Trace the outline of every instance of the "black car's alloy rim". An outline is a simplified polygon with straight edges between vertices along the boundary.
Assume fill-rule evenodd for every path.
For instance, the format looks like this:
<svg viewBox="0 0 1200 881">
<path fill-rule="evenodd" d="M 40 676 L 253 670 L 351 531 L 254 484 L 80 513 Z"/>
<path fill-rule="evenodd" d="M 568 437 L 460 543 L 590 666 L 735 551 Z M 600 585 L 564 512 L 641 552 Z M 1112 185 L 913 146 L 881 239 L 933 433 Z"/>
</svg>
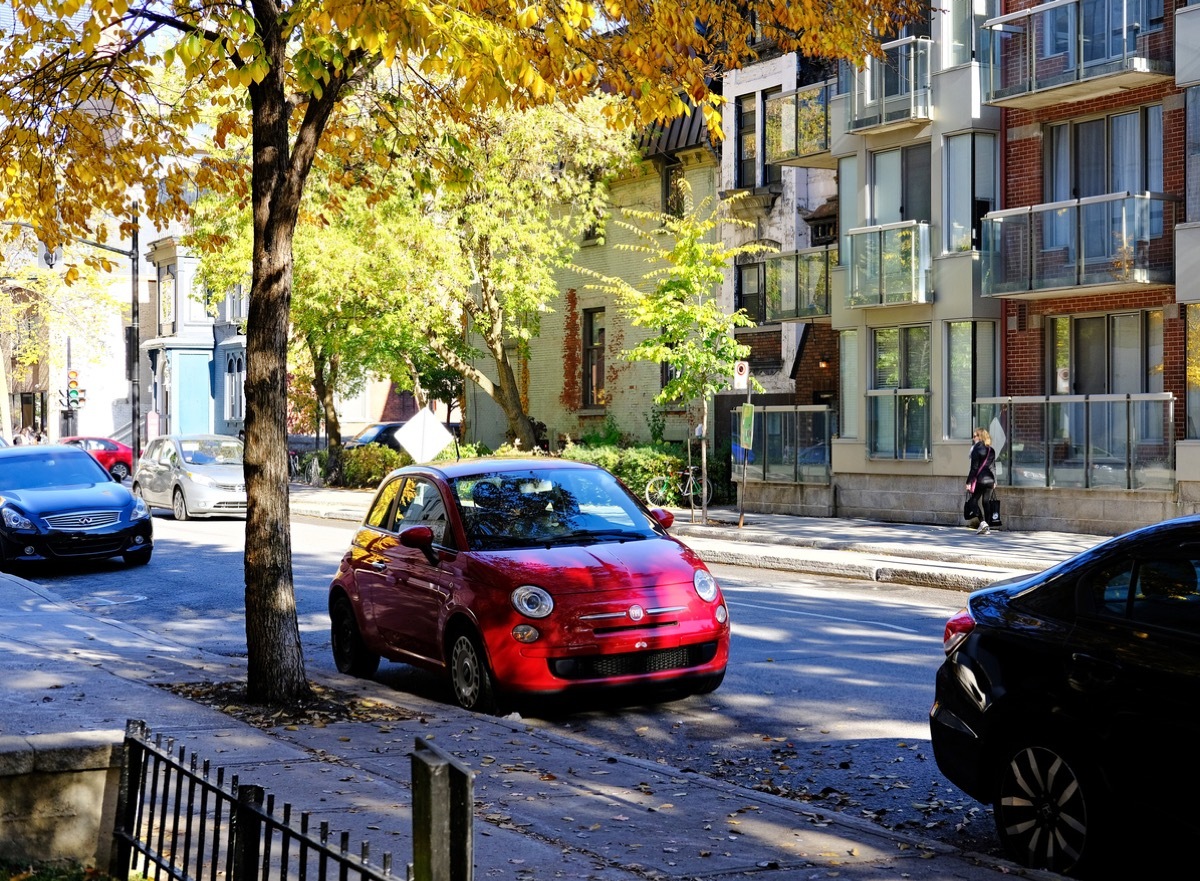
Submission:
<svg viewBox="0 0 1200 881">
<path fill-rule="evenodd" d="M 1011 855 L 1029 866 L 1063 872 L 1072 869 L 1084 856 L 1088 833 L 1088 809 L 1085 790 L 1075 768 L 1054 749 L 1032 745 L 1017 752 L 1006 767 L 996 808 L 997 828 Z"/>
</svg>

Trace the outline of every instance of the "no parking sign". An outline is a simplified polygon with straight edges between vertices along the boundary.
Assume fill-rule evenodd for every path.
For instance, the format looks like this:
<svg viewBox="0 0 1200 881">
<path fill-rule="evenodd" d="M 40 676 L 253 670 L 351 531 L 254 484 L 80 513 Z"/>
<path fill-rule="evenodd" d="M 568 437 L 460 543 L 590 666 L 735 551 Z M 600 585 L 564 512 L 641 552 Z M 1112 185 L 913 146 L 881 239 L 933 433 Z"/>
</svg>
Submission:
<svg viewBox="0 0 1200 881">
<path fill-rule="evenodd" d="M 744 361 L 736 361 L 735 365 L 733 381 L 733 388 L 736 390 L 745 390 L 748 388 L 749 366 L 748 362 Z"/>
</svg>

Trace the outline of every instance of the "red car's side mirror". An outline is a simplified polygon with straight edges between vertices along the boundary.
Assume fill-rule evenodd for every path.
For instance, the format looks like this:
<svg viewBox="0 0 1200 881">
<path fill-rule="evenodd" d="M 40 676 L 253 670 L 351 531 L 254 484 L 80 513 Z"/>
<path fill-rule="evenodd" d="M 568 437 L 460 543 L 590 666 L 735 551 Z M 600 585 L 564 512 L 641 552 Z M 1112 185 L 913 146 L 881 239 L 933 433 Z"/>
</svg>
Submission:
<svg viewBox="0 0 1200 881">
<path fill-rule="evenodd" d="M 399 533 L 399 539 L 402 546 L 421 550 L 432 565 L 438 565 L 439 559 L 433 548 L 433 532 L 428 526 L 413 526 L 405 529 Z"/>
<path fill-rule="evenodd" d="M 674 516 L 670 511 L 662 508 L 651 508 L 650 513 L 655 520 L 664 528 L 669 528 L 673 524 Z"/>
</svg>

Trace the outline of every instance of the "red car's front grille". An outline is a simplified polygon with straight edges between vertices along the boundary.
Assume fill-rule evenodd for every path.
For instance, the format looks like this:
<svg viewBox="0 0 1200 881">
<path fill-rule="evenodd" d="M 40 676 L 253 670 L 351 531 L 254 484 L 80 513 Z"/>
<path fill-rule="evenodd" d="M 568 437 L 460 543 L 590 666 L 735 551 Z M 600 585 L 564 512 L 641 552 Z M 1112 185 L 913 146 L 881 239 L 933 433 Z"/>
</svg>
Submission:
<svg viewBox="0 0 1200 881">
<path fill-rule="evenodd" d="M 658 650 L 571 658 L 549 659 L 550 673 L 559 678 L 574 680 L 601 679 L 613 677 L 649 674 L 698 666 L 708 663 L 717 655 L 717 642 L 708 642 L 694 645 Z"/>
</svg>

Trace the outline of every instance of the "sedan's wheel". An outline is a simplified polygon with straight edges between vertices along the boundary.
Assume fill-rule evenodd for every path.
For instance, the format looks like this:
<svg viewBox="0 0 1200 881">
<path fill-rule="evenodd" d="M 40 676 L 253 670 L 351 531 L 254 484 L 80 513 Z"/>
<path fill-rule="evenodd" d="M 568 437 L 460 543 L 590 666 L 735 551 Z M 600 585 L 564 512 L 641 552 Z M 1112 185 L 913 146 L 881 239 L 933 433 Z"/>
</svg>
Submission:
<svg viewBox="0 0 1200 881">
<path fill-rule="evenodd" d="M 377 670 L 380 662 L 380 656 L 368 650 L 362 638 L 351 603 L 344 595 L 334 601 L 331 610 L 331 635 L 332 651 L 337 669 L 342 673 L 360 678 L 371 678 Z"/>
<path fill-rule="evenodd" d="M 1026 745 L 1016 750 L 1002 769 L 999 790 L 994 806 L 994 817 L 1000 839 L 1010 857 L 1028 867 L 1045 869 L 1068 874 L 1096 861 L 1103 837 L 1098 833 L 1102 795 L 1084 763 L 1067 757 L 1050 745 Z"/>
<path fill-rule="evenodd" d="M 468 710 L 485 713 L 495 713 L 499 710 L 492 679 L 483 651 L 476 638 L 469 634 L 461 633 L 454 638 L 450 657 L 451 677 L 456 699 L 460 706 Z"/>
<path fill-rule="evenodd" d="M 123 555 L 124 562 L 131 566 L 140 566 L 148 564 L 152 556 L 152 548 L 144 548 L 146 549 L 128 552 Z"/>
<path fill-rule="evenodd" d="M 113 478 L 118 481 L 123 481 L 130 476 L 130 469 L 122 462 L 113 463 L 110 473 Z"/>
<path fill-rule="evenodd" d="M 173 492 L 172 506 L 174 517 L 177 521 L 185 521 L 189 519 L 189 515 L 185 498 L 181 489 L 177 488 Z"/>
</svg>

